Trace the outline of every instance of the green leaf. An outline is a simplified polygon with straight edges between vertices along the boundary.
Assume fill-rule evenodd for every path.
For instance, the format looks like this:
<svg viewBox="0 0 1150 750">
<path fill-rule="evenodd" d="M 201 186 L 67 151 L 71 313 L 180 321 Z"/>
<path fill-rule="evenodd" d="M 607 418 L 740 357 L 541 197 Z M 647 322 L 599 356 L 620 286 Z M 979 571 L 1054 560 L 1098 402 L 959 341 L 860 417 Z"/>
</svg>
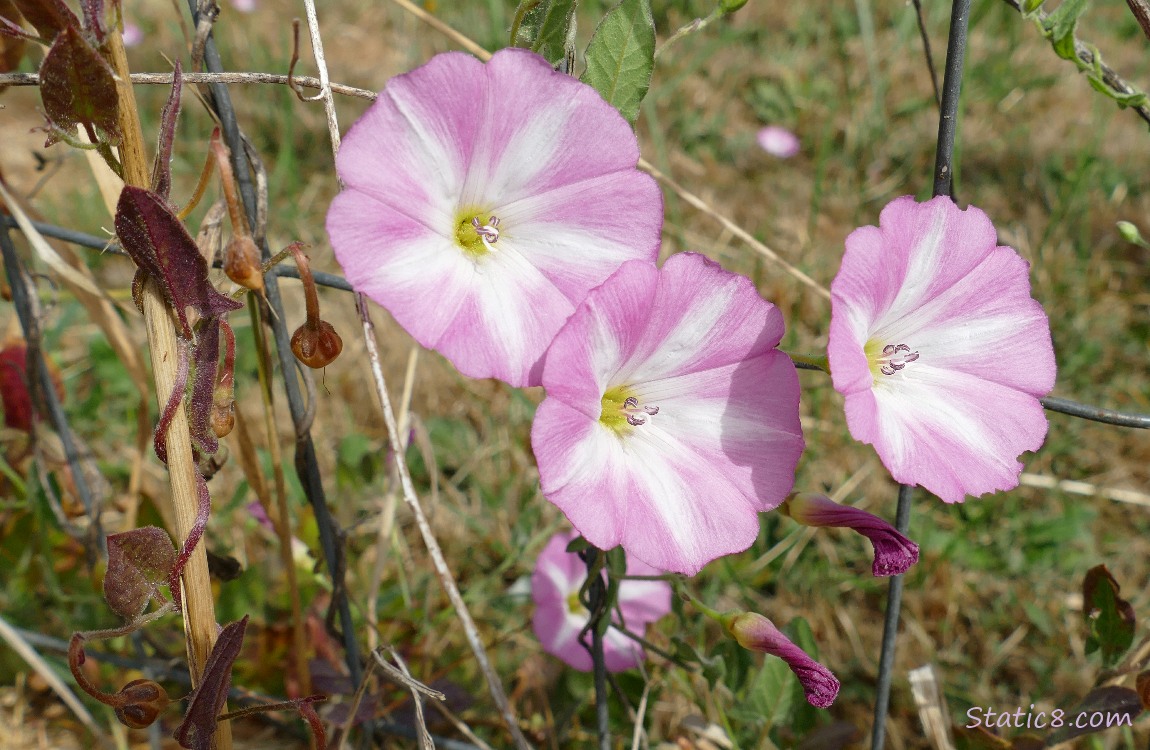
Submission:
<svg viewBox="0 0 1150 750">
<path fill-rule="evenodd" d="M 548 0 L 539 17 L 535 40 L 531 47 L 553 65 L 567 56 L 568 41 L 574 41 L 575 32 L 575 8 L 578 4 L 578 0 Z"/>
<path fill-rule="evenodd" d="M 1076 60 L 1074 33 L 1078 19 L 1086 10 L 1087 0 L 1064 0 L 1057 9 L 1046 18 L 1044 25 L 1049 35 L 1056 53 L 1061 57 L 1068 60 Z"/>
<path fill-rule="evenodd" d="M 649 0 L 624 0 L 611 9 L 596 28 L 585 54 L 587 66 L 581 80 L 595 88 L 607 102 L 616 107 L 628 122 L 634 122 L 639 114 L 639 107 L 649 87 L 654 64 L 655 36 L 654 22 Z"/>
<path fill-rule="evenodd" d="M 763 659 L 762 665 L 752 680 L 747 695 L 747 707 L 764 720 L 768 726 L 788 725 L 790 715 L 794 706 L 795 696 L 793 689 L 794 678 L 789 667 L 782 659 L 774 658 Z"/>
<path fill-rule="evenodd" d="M 1104 667 L 1113 667 L 1133 642 L 1135 627 L 1135 613 L 1130 603 L 1119 596 L 1119 585 L 1103 564 L 1090 569 L 1085 577 L 1083 587 L 1083 613 L 1088 632 L 1086 643 L 1086 654 L 1100 651 Z"/>
</svg>

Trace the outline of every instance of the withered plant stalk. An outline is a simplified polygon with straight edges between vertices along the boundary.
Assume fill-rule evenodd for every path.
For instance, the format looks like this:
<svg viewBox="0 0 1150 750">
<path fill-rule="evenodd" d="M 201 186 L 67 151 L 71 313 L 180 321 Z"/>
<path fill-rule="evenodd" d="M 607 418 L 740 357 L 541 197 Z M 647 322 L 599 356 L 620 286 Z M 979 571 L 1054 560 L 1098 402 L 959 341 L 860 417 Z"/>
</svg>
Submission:
<svg viewBox="0 0 1150 750">
<path fill-rule="evenodd" d="M 198 684 L 217 635 L 217 625 L 204 545 L 199 544 L 183 569 L 182 605 L 190 672 L 194 686 Z M 145 188 L 149 186 L 150 174 L 143 144 L 143 136 L 122 39 L 117 30 L 109 35 L 110 62 L 116 72 L 119 101 L 118 119 L 123 139 L 119 150 L 126 184 Z M 169 478 L 176 523 L 175 536 L 178 544 L 187 538 L 194 524 L 198 505 L 191 437 L 184 406 L 180 404 L 166 438 Z M 144 287 L 143 305 L 157 399 L 159 406 L 167 402 L 176 380 L 178 355 L 175 329 L 165 301 L 154 280 Z M 231 733 L 229 722 L 220 722 L 214 737 L 216 750 L 232 750 Z"/>
</svg>

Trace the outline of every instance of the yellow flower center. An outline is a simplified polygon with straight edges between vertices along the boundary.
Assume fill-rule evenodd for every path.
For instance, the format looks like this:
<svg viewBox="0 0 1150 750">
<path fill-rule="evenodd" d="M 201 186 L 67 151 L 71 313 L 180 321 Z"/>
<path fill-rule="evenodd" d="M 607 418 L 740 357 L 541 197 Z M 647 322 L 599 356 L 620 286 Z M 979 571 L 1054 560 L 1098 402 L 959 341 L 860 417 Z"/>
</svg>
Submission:
<svg viewBox="0 0 1150 750">
<path fill-rule="evenodd" d="M 872 375 L 876 382 L 880 380 L 879 375 L 891 376 L 905 369 L 907 365 L 918 360 L 920 355 L 918 351 L 913 350 L 906 343 L 892 344 L 885 344 L 875 339 L 871 339 L 864 347 L 864 353 L 867 358 Z"/>
<path fill-rule="evenodd" d="M 579 600 L 579 593 L 577 589 L 567 596 L 567 608 L 571 614 L 588 614 L 586 609 Z"/>
<path fill-rule="evenodd" d="M 467 206 L 459 209 L 456 214 L 454 225 L 454 239 L 457 245 L 464 253 L 473 258 L 479 258 L 497 250 L 496 245 L 501 235 L 499 218 L 488 211 L 474 206 Z"/>
<path fill-rule="evenodd" d="M 621 435 L 626 434 L 633 427 L 638 427 L 644 425 L 655 415 L 659 413 L 659 407 L 654 405 L 641 405 L 637 396 L 633 395 L 626 386 L 619 386 L 608 390 L 601 399 L 601 408 L 600 423 Z"/>
</svg>

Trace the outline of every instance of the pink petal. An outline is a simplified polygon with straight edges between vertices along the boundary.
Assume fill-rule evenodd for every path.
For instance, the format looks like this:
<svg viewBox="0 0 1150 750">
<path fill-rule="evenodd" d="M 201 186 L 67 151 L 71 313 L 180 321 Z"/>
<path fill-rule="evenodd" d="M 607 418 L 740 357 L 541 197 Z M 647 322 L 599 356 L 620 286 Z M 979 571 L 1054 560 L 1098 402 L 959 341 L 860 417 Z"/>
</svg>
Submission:
<svg viewBox="0 0 1150 750">
<path fill-rule="evenodd" d="M 758 296 L 752 284 L 695 254 L 674 255 L 659 272 L 642 263 L 628 263 L 586 299 L 557 337 L 548 353 L 543 378 L 548 397 L 538 409 L 531 436 L 545 496 L 560 507 L 585 538 L 604 550 L 619 544 L 631 555 L 659 569 L 692 574 L 717 557 L 746 549 L 758 534 L 757 512 L 775 507 L 789 492 L 803 444 L 798 419 L 798 381 L 792 364 L 774 348 L 782 334 L 781 314 Z M 599 421 L 605 392 L 620 385 L 660 411 L 623 437 Z"/>
<path fill-rule="evenodd" d="M 326 225 L 336 256 L 353 286 L 384 306 L 417 341 L 444 354 L 464 375 L 500 378 L 516 386 L 540 383 L 543 353 L 578 302 L 627 260 L 655 261 L 660 239 L 663 202 L 652 178 L 635 170 L 639 147 L 630 126 L 590 87 L 552 70 L 542 58 L 525 50 L 509 49 L 498 52 L 486 65 L 463 53 L 442 53 L 423 66 L 393 79 L 344 139 L 336 167 L 347 188 L 333 203 Z M 490 252 L 475 257 L 455 244 L 459 213 L 473 210 L 498 218 L 500 235 Z"/>
</svg>

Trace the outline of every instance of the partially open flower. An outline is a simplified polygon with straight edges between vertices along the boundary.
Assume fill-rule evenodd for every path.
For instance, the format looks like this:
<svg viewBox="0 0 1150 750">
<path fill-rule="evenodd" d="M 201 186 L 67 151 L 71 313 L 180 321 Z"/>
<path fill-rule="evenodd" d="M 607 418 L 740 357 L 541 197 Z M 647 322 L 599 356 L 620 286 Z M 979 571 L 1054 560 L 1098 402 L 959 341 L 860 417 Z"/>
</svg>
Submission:
<svg viewBox="0 0 1150 750">
<path fill-rule="evenodd" d="M 919 560 L 919 546 L 906 537 L 881 518 L 856 508 L 839 504 L 824 496 L 811 493 L 796 493 L 779 507 L 780 511 L 803 525 L 818 527 L 838 527 L 851 528 L 871 541 L 875 552 L 872 571 L 875 576 L 888 576 L 902 574 Z"/>
<path fill-rule="evenodd" d="M 743 648 L 776 656 L 784 660 L 799 680 L 809 703 L 817 708 L 827 708 L 834 702 L 841 684 L 827 668 L 813 659 L 786 637 L 768 618 L 756 613 L 740 612 L 723 616 L 723 624 Z"/>
<path fill-rule="evenodd" d="M 1053 389 L 1055 364 L 1048 319 L 1040 304 L 1031 298 L 1027 263 L 1011 248 L 997 245 L 995 228 L 979 208 L 960 209 L 944 196 L 920 204 L 908 196 L 893 200 L 882 212 L 879 227 L 861 227 L 848 236 L 841 269 L 832 285 L 832 316 L 827 354 L 836 390 L 845 395 L 847 424 L 854 438 L 874 445 L 886 468 L 899 483 L 920 485 L 949 502 L 1017 486 L 1022 467 L 1018 455 L 1040 448 L 1048 427 L 1039 398 Z"/>
<path fill-rule="evenodd" d="M 537 411 L 531 434 L 543 492 L 591 543 L 603 550 L 622 544 L 627 553 L 659 569 L 694 575 L 710 560 L 748 548 L 759 534 L 758 512 L 774 509 L 790 492 L 803 442 L 798 413 L 799 381 L 791 359 L 776 349 L 785 328 L 779 310 L 761 298 L 749 279 L 725 271 L 699 254 L 673 255 L 660 270 L 645 262 L 628 262 L 588 297 L 556 337 L 546 359 L 543 381 L 548 395 Z"/>
<path fill-rule="evenodd" d="M 566 547 L 577 535 L 574 531 L 554 535 L 538 557 L 532 579 L 532 596 L 536 605 L 533 621 L 534 632 L 546 651 L 579 671 L 590 671 L 593 665 L 590 654 L 578 637 L 590 618 L 590 614 L 579 600 L 579 593 L 587 576 L 586 566 L 577 554 L 567 552 Z M 671 586 L 665 581 L 647 581 L 625 580 L 619 584 L 617 611 L 613 613 L 612 621 L 642 636 L 647 625 L 668 614 L 671 608 Z M 645 657 L 640 646 L 615 628 L 609 628 L 604 636 L 604 661 L 607 670 L 613 672 L 632 668 Z M 657 575 L 661 572 L 639 561 L 627 558 L 627 575 Z"/>
<path fill-rule="evenodd" d="M 498 51 L 486 65 L 459 51 L 440 54 L 423 66 L 391 80 L 375 102 L 345 137 L 335 166 L 347 188 L 333 200 L 326 224 L 334 252 L 352 286 L 386 308 L 418 342 L 443 354 L 466 376 L 499 378 L 515 386 L 539 385 L 545 349 L 582 299 L 627 260 L 655 261 L 660 241 L 663 202 L 655 180 L 637 170 L 638 144 L 629 124 L 593 88 L 553 70 L 545 59 L 521 48 Z"/>
</svg>

